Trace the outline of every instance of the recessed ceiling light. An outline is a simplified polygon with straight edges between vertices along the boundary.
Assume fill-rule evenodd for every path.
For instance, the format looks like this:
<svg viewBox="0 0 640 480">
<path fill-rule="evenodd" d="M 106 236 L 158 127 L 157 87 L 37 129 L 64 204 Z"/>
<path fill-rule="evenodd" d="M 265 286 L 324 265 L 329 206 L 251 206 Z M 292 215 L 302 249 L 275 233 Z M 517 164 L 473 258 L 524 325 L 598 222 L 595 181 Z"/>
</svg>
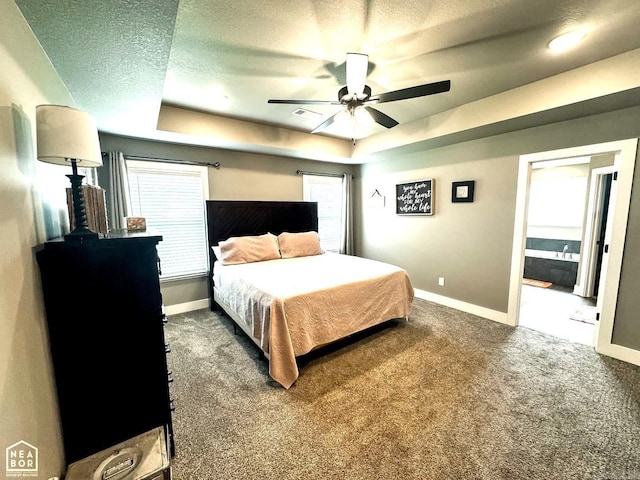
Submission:
<svg viewBox="0 0 640 480">
<path fill-rule="evenodd" d="M 576 45 L 585 37 L 587 33 L 585 29 L 579 29 L 570 31 L 569 31 L 560 35 L 549 42 L 548 46 L 552 51 L 557 52 L 562 52 L 570 49 Z"/>
</svg>

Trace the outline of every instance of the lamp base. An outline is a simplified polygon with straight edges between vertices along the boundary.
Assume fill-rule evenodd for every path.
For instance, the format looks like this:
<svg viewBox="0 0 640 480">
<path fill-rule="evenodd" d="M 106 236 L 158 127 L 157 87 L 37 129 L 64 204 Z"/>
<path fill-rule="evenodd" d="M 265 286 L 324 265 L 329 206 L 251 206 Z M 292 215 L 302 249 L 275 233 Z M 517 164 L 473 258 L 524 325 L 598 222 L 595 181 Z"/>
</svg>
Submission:
<svg viewBox="0 0 640 480">
<path fill-rule="evenodd" d="M 98 233 L 92 231 L 87 228 L 76 228 L 71 232 L 65 235 L 64 234 L 65 241 L 79 241 L 81 242 L 85 240 L 98 239 L 99 237 Z"/>
<path fill-rule="evenodd" d="M 71 159 L 72 167 L 72 174 L 67 176 L 70 180 L 71 184 L 74 212 L 74 219 L 75 229 L 68 234 L 64 236 L 65 241 L 83 241 L 86 239 L 97 239 L 99 235 L 88 228 L 86 214 L 84 196 L 82 190 L 82 180 L 84 176 L 78 174 L 76 159 Z"/>
</svg>

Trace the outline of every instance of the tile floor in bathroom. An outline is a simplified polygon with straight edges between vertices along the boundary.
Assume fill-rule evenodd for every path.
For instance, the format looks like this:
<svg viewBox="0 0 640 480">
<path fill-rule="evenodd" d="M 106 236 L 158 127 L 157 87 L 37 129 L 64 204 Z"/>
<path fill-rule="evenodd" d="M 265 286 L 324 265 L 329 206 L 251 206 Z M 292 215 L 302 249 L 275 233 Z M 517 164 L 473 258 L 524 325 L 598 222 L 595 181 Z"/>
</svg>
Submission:
<svg viewBox="0 0 640 480">
<path fill-rule="evenodd" d="M 584 305 L 595 306 L 595 299 L 581 297 L 573 294 L 570 288 L 553 286 L 546 288 L 526 285 L 522 285 L 519 326 L 539 331 L 574 342 L 589 345 L 594 345 L 594 328 L 592 324 L 570 319 L 571 315 L 579 308 Z"/>
</svg>

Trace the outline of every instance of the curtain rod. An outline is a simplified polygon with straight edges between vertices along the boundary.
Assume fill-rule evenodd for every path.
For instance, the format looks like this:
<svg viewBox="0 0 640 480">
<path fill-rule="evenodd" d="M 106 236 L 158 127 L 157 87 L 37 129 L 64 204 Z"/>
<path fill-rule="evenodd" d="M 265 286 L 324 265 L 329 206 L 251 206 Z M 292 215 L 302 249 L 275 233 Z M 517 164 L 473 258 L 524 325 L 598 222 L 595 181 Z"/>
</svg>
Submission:
<svg viewBox="0 0 640 480">
<path fill-rule="evenodd" d="M 344 174 L 327 173 L 319 172 L 314 172 L 298 170 L 295 172 L 299 175 L 311 175 L 320 176 L 333 177 L 337 177 L 342 178 Z"/>
<path fill-rule="evenodd" d="M 129 155 L 123 154 L 126 159 L 141 161 L 146 161 L 164 163 L 170 163 L 188 165 L 193 165 L 211 167 L 218 169 L 221 167 L 220 162 L 209 163 L 189 160 L 179 160 L 163 158 L 140 156 Z M 101 152 L 103 156 L 107 155 L 107 152 Z"/>
</svg>

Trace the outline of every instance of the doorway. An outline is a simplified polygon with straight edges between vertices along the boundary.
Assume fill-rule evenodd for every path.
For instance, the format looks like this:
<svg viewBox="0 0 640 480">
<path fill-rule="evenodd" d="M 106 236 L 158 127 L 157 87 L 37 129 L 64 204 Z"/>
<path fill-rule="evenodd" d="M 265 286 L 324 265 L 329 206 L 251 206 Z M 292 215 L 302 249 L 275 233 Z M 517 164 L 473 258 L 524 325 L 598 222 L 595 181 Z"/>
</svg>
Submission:
<svg viewBox="0 0 640 480">
<path fill-rule="evenodd" d="M 585 237 L 590 237 L 586 220 L 587 205 L 597 204 L 590 198 L 596 194 L 596 188 L 590 188 L 589 178 L 594 167 L 603 164 L 613 164 L 615 158 L 611 155 L 605 158 L 589 156 L 532 163 L 527 210 L 526 237 L 524 256 L 524 271 L 521 289 L 521 299 L 518 325 L 578 343 L 594 346 L 593 334 L 596 317 L 596 301 L 593 294 L 582 295 L 574 289 L 578 283 L 578 271 L 581 264 L 582 243 Z"/>
<path fill-rule="evenodd" d="M 580 157 L 584 156 L 613 155 L 618 178 L 611 183 L 610 197 L 604 248 L 601 263 L 601 275 L 596 306 L 598 320 L 594 327 L 595 348 L 597 352 L 635 364 L 640 364 L 640 355 L 636 351 L 611 343 L 626 232 L 638 139 L 625 140 L 545 152 L 524 155 L 520 157 L 516 198 L 514 231 L 511 268 L 509 302 L 507 316 L 507 323 L 514 326 L 519 325 L 519 318 L 524 268 L 524 253 L 526 241 L 526 223 L 532 164 L 536 162 Z M 581 248 L 587 247 L 586 241 Z"/>
</svg>

